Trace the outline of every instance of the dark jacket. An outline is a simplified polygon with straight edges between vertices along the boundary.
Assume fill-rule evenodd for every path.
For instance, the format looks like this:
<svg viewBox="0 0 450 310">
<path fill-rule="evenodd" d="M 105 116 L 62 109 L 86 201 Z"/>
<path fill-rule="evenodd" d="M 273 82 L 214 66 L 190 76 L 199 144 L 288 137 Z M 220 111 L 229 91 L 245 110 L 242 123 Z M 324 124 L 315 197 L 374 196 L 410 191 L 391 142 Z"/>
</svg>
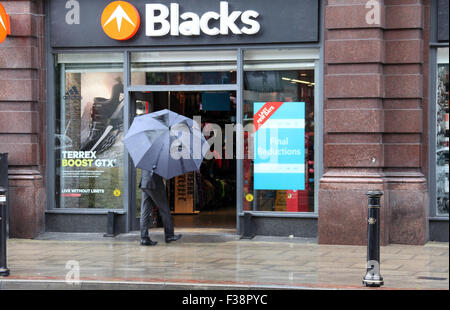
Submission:
<svg viewBox="0 0 450 310">
<path fill-rule="evenodd" d="M 158 175 L 152 171 L 150 171 L 142 169 L 141 172 L 141 179 L 139 184 L 139 188 L 154 189 L 158 188 L 159 183 L 163 184 L 162 177 Z"/>
</svg>

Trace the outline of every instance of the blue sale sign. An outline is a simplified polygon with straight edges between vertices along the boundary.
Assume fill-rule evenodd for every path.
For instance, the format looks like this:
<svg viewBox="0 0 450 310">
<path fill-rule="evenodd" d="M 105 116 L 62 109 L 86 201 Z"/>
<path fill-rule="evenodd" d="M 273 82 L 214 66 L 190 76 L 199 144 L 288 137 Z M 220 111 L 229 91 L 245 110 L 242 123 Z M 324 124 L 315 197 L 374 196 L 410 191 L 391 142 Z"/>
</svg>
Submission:
<svg viewBox="0 0 450 310">
<path fill-rule="evenodd" d="M 254 190 L 305 190 L 305 102 L 255 102 L 254 105 L 254 126 L 255 130 L 254 137 Z"/>
</svg>

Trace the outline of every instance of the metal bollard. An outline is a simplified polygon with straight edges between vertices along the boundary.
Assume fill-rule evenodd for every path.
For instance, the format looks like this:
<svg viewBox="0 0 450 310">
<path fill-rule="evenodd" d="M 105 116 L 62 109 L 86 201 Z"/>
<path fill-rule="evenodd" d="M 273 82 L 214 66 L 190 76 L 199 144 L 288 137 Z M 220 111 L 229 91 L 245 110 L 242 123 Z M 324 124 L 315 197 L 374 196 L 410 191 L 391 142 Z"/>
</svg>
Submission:
<svg viewBox="0 0 450 310">
<path fill-rule="evenodd" d="M 7 203 L 6 198 L 6 190 L 0 186 L 0 276 L 9 276 L 10 273 L 7 267 L 6 238 L 6 227 L 7 223 L 6 212 Z"/>
<path fill-rule="evenodd" d="M 248 212 L 244 212 L 244 226 L 243 235 L 239 238 L 242 239 L 253 239 L 255 236 L 254 232 L 253 234 L 252 219 L 252 214 Z"/>
<path fill-rule="evenodd" d="M 107 231 L 105 235 L 104 233 L 104 237 L 114 237 L 118 234 L 116 230 L 116 226 L 115 224 L 116 220 L 116 216 L 117 216 L 116 212 L 110 211 L 108 211 L 107 220 Z"/>
<path fill-rule="evenodd" d="M 368 228 L 367 251 L 367 271 L 362 283 L 366 286 L 375 287 L 379 287 L 384 284 L 383 278 L 380 274 L 380 206 L 380 198 L 384 193 L 380 191 L 370 191 L 366 194 L 368 197 Z"/>
</svg>

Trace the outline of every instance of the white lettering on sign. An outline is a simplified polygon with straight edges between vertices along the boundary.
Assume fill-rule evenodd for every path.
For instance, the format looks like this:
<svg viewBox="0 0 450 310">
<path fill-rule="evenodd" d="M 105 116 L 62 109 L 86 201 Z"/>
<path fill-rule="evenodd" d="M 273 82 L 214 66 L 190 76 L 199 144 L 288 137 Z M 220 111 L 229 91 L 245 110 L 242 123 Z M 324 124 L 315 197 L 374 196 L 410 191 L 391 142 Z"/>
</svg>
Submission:
<svg viewBox="0 0 450 310">
<path fill-rule="evenodd" d="M 258 33 L 260 29 L 260 23 L 256 20 L 260 13 L 253 10 L 229 12 L 229 4 L 225 1 L 220 1 L 220 13 L 212 11 L 205 12 L 202 16 L 192 12 L 185 12 L 180 15 L 180 8 L 178 3 L 170 3 L 170 8 L 162 4 L 146 4 L 146 36 L 155 37 L 159 37 L 167 35 L 177 36 L 181 35 L 188 36 L 200 35 L 202 33 L 212 36 L 219 35 L 227 35 L 230 33 L 239 35 L 244 34 L 250 35 Z M 240 28 L 235 24 L 239 18 L 244 27 Z M 214 21 L 218 21 L 217 26 L 213 26 Z"/>
<path fill-rule="evenodd" d="M 259 114 L 259 117 L 257 121 L 259 124 L 263 122 L 265 119 L 275 108 L 274 106 L 271 106 L 268 108 L 265 107 Z"/>
</svg>

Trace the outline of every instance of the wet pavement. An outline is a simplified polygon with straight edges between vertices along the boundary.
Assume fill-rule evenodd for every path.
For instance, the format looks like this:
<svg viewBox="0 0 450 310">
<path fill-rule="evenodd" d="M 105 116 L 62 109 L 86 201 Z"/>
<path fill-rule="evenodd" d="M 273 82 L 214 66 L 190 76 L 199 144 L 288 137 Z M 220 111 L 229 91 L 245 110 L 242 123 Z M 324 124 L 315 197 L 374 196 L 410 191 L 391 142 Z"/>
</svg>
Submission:
<svg viewBox="0 0 450 310">
<path fill-rule="evenodd" d="M 0 277 L 0 289 L 213 289 L 367 289 L 362 284 L 366 263 L 366 246 L 356 246 L 318 245 L 315 239 L 258 236 L 251 240 L 245 240 L 227 230 L 215 231 L 176 230 L 184 235 L 180 241 L 167 244 L 163 241 L 162 230 L 151 230 L 152 239 L 159 241 L 158 245 L 151 247 L 143 247 L 138 244 L 139 237 L 137 232 L 109 238 L 99 234 L 78 234 L 46 233 L 33 240 L 25 239 L 8 239 L 8 267 L 12 274 L 8 277 Z M 381 271 L 385 284 L 381 289 L 449 289 L 449 243 L 431 243 L 422 246 L 392 245 L 381 247 Z M 79 282 L 72 283 L 75 278 L 79 269 Z"/>
</svg>

